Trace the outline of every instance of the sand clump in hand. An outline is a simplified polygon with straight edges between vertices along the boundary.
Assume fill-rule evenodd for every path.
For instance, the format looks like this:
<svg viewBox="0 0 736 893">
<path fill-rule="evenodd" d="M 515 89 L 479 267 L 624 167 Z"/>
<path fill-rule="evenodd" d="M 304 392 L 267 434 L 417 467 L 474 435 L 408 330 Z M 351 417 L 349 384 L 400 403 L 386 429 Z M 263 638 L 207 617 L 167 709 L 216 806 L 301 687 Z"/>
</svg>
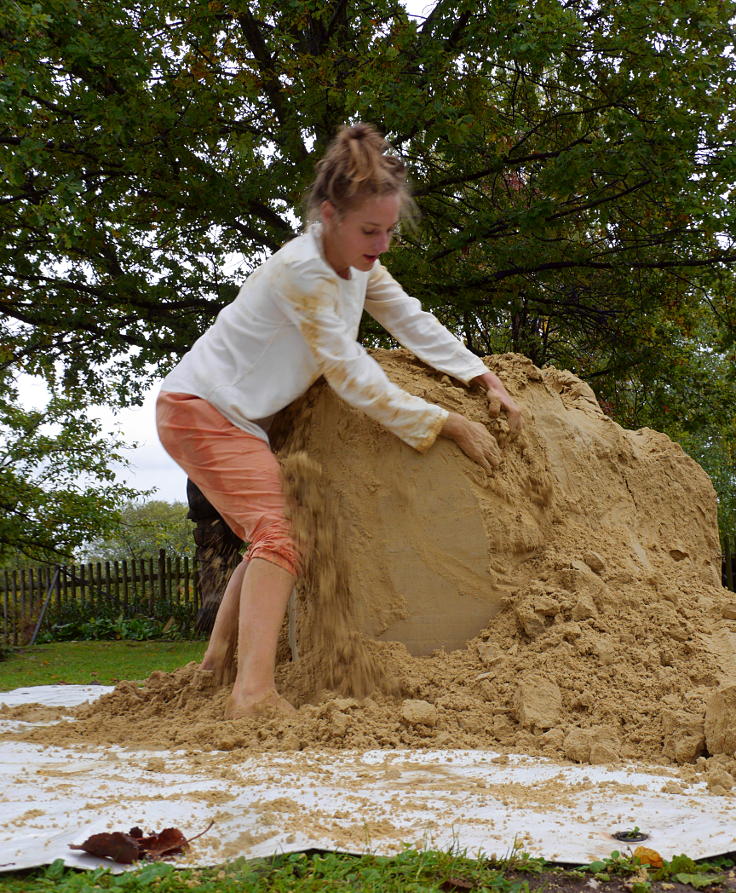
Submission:
<svg viewBox="0 0 736 893">
<path fill-rule="evenodd" d="M 420 456 L 318 383 L 282 416 L 273 433 L 296 504 L 293 518 L 308 553 L 292 616 L 298 658 L 279 663 L 278 689 L 299 708 L 296 716 L 223 721 L 226 688 L 218 689 L 192 664 L 173 673 L 154 673 L 142 687 L 125 682 L 95 703 L 77 709 L 76 721 L 26 732 L 23 736 L 55 743 L 118 743 L 130 746 L 200 749 L 489 748 L 548 755 L 584 763 L 608 763 L 626 759 L 698 765 L 710 753 L 728 773 L 736 744 L 736 636 L 734 596 L 721 587 L 714 491 L 705 473 L 669 438 L 652 430 L 626 431 L 604 415 L 589 387 L 570 373 L 539 368 L 515 354 L 486 359 L 526 412 L 525 433 L 509 443 L 505 420 L 489 420 L 484 396 L 428 369 L 405 351 L 375 352 L 391 379 L 410 392 L 488 424 L 503 446 L 503 463 L 490 477 L 445 439 Z M 715 773 L 711 784 L 725 790 L 726 775 Z"/>
</svg>

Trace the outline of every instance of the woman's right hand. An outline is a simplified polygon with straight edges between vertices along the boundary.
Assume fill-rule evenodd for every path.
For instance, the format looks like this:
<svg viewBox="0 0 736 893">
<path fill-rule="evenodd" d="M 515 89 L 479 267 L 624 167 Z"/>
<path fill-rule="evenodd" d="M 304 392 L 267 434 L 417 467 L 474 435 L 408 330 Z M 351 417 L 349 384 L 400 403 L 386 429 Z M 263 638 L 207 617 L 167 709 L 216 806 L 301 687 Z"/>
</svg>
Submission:
<svg viewBox="0 0 736 893">
<path fill-rule="evenodd" d="M 481 466 L 489 473 L 501 463 L 501 454 L 500 449 L 494 437 L 481 423 L 471 421 L 459 413 L 450 412 L 448 417 L 440 432 L 441 436 L 453 440 L 466 455 Z"/>
</svg>

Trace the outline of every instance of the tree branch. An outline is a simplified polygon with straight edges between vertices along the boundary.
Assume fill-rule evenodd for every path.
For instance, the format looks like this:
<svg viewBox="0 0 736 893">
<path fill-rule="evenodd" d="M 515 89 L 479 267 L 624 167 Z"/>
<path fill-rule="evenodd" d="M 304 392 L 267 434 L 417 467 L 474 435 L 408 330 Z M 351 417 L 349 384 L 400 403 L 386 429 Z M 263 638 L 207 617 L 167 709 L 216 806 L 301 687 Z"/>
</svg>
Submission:
<svg viewBox="0 0 736 893">
<path fill-rule="evenodd" d="M 275 61 L 270 52 L 259 28 L 259 24 L 248 8 L 236 16 L 247 43 L 258 65 L 263 83 L 263 88 L 271 103 L 282 132 L 289 133 L 288 146 L 293 147 L 300 160 L 306 159 L 309 154 L 299 134 L 298 128 L 293 126 L 292 117 L 285 101 L 282 89 L 275 70 Z"/>
</svg>

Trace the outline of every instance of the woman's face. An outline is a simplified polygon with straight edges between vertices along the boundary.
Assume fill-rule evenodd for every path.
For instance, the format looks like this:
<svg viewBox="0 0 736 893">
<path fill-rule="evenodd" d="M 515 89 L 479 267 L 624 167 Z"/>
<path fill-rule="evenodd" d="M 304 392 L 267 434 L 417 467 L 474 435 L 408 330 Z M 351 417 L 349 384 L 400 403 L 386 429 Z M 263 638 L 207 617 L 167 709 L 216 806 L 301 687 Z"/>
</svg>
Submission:
<svg viewBox="0 0 736 893">
<path fill-rule="evenodd" d="M 323 224 L 323 241 L 326 259 L 342 278 L 349 278 L 350 267 L 366 272 L 370 270 L 379 256 L 389 248 L 391 239 L 399 220 L 401 199 L 398 193 L 369 198 L 341 215 L 330 201 L 323 202 L 320 208 Z"/>
</svg>

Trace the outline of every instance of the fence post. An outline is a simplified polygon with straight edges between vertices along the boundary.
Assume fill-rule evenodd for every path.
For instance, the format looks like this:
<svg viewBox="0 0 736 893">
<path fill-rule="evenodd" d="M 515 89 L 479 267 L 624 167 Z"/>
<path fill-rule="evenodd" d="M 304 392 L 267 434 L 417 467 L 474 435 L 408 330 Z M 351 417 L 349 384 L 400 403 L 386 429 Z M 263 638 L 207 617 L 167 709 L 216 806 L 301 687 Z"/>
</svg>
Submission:
<svg viewBox="0 0 736 893">
<path fill-rule="evenodd" d="M 165 549 L 160 549 L 158 557 L 158 605 L 156 606 L 157 612 L 153 616 L 158 617 L 158 613 L 167 600 L 166 557 L 166 553 Z"/>
<path fill-rule="evenodd" d="M 181 577 L 182 579 L 181 562 L 181 557 L 177 554 L 174 560 L 173 583 L 173 587 L 172 602 L 176 602 L 177 605 L 181 605 L 182 598 Z"/>
<path fill-rule="evenodd" d="M 53 593 L 58 583 L 60 571 L 60 566 L 56 565 L 53 579 L 48 584 L 45 599 L 40 609 L 38 619 L 36 623 L 30 640 L 29 645 L 34 645 Z M 47 578 L 50 577 L 50 569 Z"/>
<path fill-rule="evenodd" d="M 18 645 L 18 577 L 17 570 L 12 570 L 13 590 L 12 608 L 13 624 L 13 644 Z"/>
<path fill-rule="evenodd" d="M 736 556 L 736 536 L 729 543 L 729 538 L 724 536 L 723 546 L 725 569 L 725 585 L 729 590 L 734 591 L 734 559 Z"/>
<path fill-rule="evenodd" d="M 33 615 L 34 609 L 34 568 L 29 566 L 28 571 L 26 597 L 23 613 L 24 617 L 24 622 L 30 621 L 30 619 Z"/>
<path fill-rule="evenodd" d="M 123 558 L 122 562 L 123 588 L 123 597 L 122 608 L 124 616 L 128 617 L 129 595 L 129 588 L 128 573 L 127 560 Z M 135 566 L 133 562 L 133 578 L 135 574 Z"/>
<path fill-rule="evenodd" d="M 6 644 L 9 641 L 8 636 L 9 629 L 8 616 L 8 600 L 9 578 L 7 569 L 3 570 L 4 578 L 3 605 L 3 616 L 4 620 L 3 629 L 3 640 Z"/>
<path fill-rule="evenodd" d="M 154 571 L 154 560 L 151 556 L 148 561 L 149 569 L 149 580 L 150 586 L 148 596 L 148 602 L 149 616 L 155 616 L 155 600 L 154 587 L 156 580 L 156 575 Z"/>
<path fill-rule="evenodd" d="M 86 612 L 87 607 L 86 584 L 86 565 L 82 563 L 79 567 L 79 595 L 80 613 Z"/>
<path fill-rule="evenodd" d="M 59 574 L 56 585 L 55 594 L 55 606 L 57 614 L 59 614 L 61 609 L 62 601 L 66 601 L 63 594 L 66 592 L 66 582 L 67 566 L 59 566 Z"/>
<path fill-rule="evenodd" d="M 105 584 L 106 594 L 105 603 L 107 611 L 111 610 L 114 606 L 114 602 L 112 592 L 110 566 L 110 562 L 106 560 L 104 565 L 105 573 Z"/>
<path fill-rule="evenodd" d="M 20 575 L 21 582 L 20 603 L 20 609 L 19 620 L 24 623 L 25 621 L 27 609 L 27 598 L 26 594 L 27 590 L 26 575 L 26 569 L 22 568 Z M 17 623 L 18 627 L 21 624 Z"/>
<path fill-rule="evenodd" d="M 93 589 L 94 607 L 95 617 L 100 617 L 100 603 L 104 604 L 103 589 L 103 576 L 102 563 L 97 561 L 96 568 L 96 584 Z"/>
<path fill-rule="evenodd" d="M 114 595 L 115 612 L 118 616 L 121 610 L 120 593 L 120 574 L 119 561 L 114 559 L 113 568 L 115 588 Z"/>
</svg>

